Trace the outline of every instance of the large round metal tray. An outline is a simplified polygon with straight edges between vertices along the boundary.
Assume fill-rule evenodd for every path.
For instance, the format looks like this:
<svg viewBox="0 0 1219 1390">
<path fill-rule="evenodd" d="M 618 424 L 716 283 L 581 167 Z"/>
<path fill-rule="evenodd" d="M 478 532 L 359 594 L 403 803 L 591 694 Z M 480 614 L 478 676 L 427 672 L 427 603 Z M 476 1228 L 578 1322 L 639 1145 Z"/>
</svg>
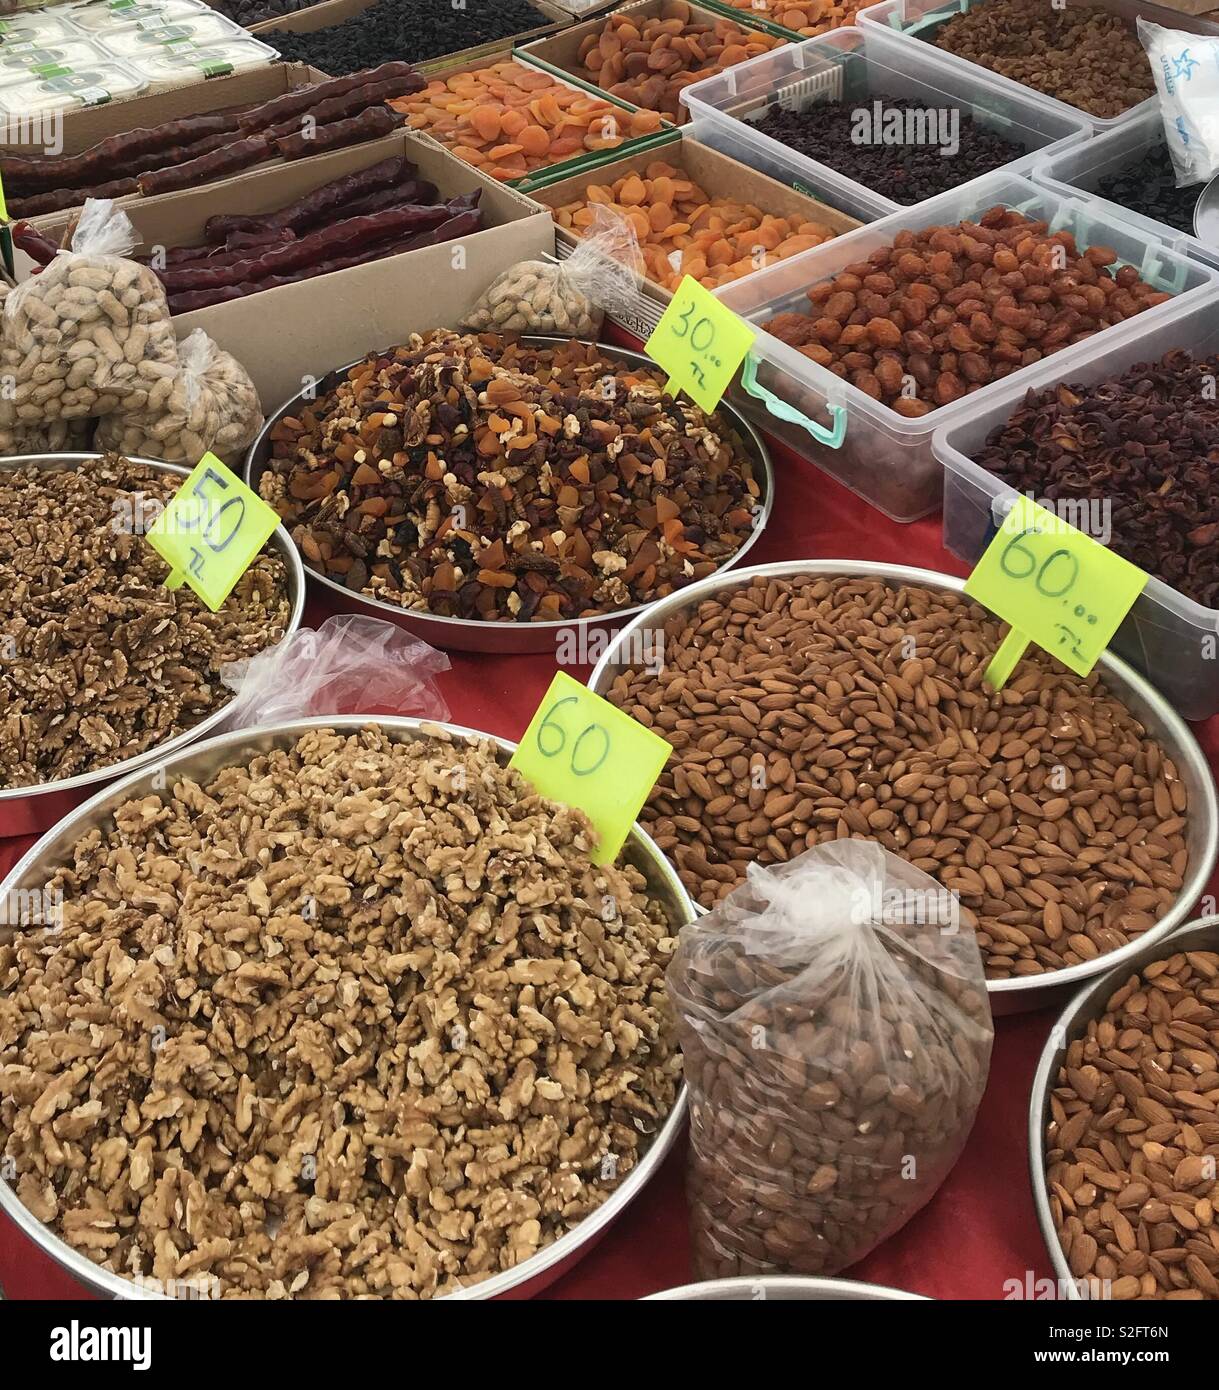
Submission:
<svg viewBox="0 0 1219 1390">
<path fill-rule="evenodd" d="M 226 717 L 231 698 L 191 727 L 142 753 L 105 767 L 64 779 L 28 786 L 0 788 L 0 838 L 41 833 L 56 823 L 99 786 L 151 762 L 161 760 L 212 732 Z M 285 637 L 296 631 L 302 622 L 305 598 L 305 579 L 300 557 L 284 525 L 278 526 L 268 543 L 283 559 L 290 610 Z M 105 456 L 94 451 L 10 456 L 0 459 L 0 468 L 36 467 L 56 472 L 76 467 L 82 462 Z M 185 479 L 192 471 L 184 466 L 129 455 L 129 461 Z"/>
<path fill-rule="evenodd" d="M 1136 944 L 1137 948 L 1127 959 L 1084 987 L 1070 1000 L 1051 1030 L 1033 1079 L 1029 1109 L 1028 1145 L 1031 1181 L 1039 1225 L 1058 1280 L 1059 1297 L 1082 1300 L 1083 1296 L 1062 1249 L 1052 1215 L 1046 1179 L 1046 1128 L 1050 1118 L 1050 1098 L 1069 1043 L 1086 1030 L 1087 1024 L 1103 1014 L 1108 998 L 1131 976 L 1153 962 L 1182 951 L 1199 950 L 1219 951 L 1219 914 L 1195 920 L 1168 936 L 1149 941 L 1150 932 Z"/>
<path fill-rule="evenodd" d="M 922 1295 L 875 1284 L 843 1279 L 788 1276 L 763 1276 L 754 1278 L 738 1277 L 693 1284 L 667 1290 L 648 1296 L 644 1301 L 926 1301 Z"/>
<path fill-rule="evenodd" d="M 520 623 L 452 618 L 403 607 L 350 590 L 306 563 L 305 570 L 312 581 L 330 590 L 339 599 L 338 608 L 365 612 L 397 623 L 441 648 L 502 654 L 555 651 L 557 636 L 599 627 L 620 626 L 648 607 L 642 604 L 595 617 L 543 622 Z M 723 401 L 717 411 L 729 421 L 754 465 L 761 490 L 760 507 L 753 530 L 739 550 L 720 567 L 719 574 L 739 564 L 764 531 L 773 507 L 774 475 L 769 452 L 760 434 L 738 409 Z M 365 358 L 360 358 L 325 375 L 307 392 L 298 393 L 267 417 L 264 427 L 246 455 L 245 480 L 255 493 L 271 459 L 271 433 L 280 420 L 324 395 L 345 379 L 347 372 Z M 656 367 L 644 354 L 614 346 L 597 344 L 600 350 L 629 364 Z M 552 335 L 522 335 L 521 341 L 535 345 L 561 344 L 571 339 Z"/>
<path fill-rule="evenodd" d="M 1144 677 L 1111 653 L 1103 654 L 1098 665 L 1111 692 L 1119 697 L 1169 753 L 1186 785 L 1190 804 L 1187 833 L 1190 860 L 1183 887 L 1172 909 L 1157 924 L 1128 945 L 1092 960 L 1039 976 L 987 981 L 992 1012 L 999 1015 L 1047 1007 L 1067 997 L 1082 981 L 1130 961 L 1148 944 L 1159 942 L 1187 920 L 1207 884 L 1219 853 L 1219 802 L 1208 762 L 1188 726 Z M 877 577 L 899 583 L 962 592 L 965 581 L 930 570 L 867 561 L 823 559 L 779 563 L 735 570 L 727 575 L 715 575 L 653 605 L 617 634 L 589 677 L 589 688 L 604 696 L 623 663 L 619 654 L 639 641 L 638 634 L 657 632 L 675 614 L 760 577 L 789 577 L 799 575 Z"/>
<path fill-rule="evenodd" d="M 222 768 L 276 747 L 287 747 L 308 730 L 324 728 L 353 732 L 373 724 L 407 741 L 443 731 L 460 740 L 491 740 L 507 757 L 517 746 L 512 742 L 459 725 L 399 717 L 376 718 L 350 715 L 306 719 L 223 734 L 160 761 L 155 769 L 139 769 L 91 798 L 45 835 L 18 862 L 0 886 L 0 902 L 6 902 L 17 889 L 41 890 L 52 869 L 66 862 L 73 843 L 88 830 L 105 825 L 117 806 L 133 797 L 166 796 L 165 789 L 184 776 L 202 784 Z M 687 1094 L 683 1085 L 672 1110 L 641 1159 L 612 1194 L 570 1232 L 515 1267 L 446 1297 L 460 1299 L 525 1298 L 540 1291 L 586 1254 L 658 1170 L 684 1124 Z M 100 1267 L 59 1238 L 21 1203 L 10 1183 L 0 1178 L 0 1207 L 27 1238 L 96 1296 L 114 1299 L 165 1298 Z M 675 933 L 694 916 L 693 905 L 676 873 L 649 836 L 636 824 L 620 856 L 645 874 L 651 895 L 663 906 Z"/>
</svg>

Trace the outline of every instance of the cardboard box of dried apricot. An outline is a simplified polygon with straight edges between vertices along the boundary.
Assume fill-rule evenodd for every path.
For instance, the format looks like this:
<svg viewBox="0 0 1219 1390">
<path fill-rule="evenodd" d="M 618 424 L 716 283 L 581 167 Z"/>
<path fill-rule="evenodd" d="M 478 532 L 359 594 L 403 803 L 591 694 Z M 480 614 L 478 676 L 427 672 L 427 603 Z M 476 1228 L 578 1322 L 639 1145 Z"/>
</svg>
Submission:
<svg viewBox="0 0 1219 1390">
<path fill-rule="evenodd" d="M 531 184 L 528 195 L 550 209 L 555 221 L 559 256 L 568 256 L 577 244 L 581 225 L 592 220 L 591 204 L 608 204 L 630 219 L 635 228 L 647 276 L 631 313 L 612 312 L 611 319 L 640 338 L 648 337 L 684 275 L 691 274 L 711 291 L 862 225 L 855 219 L 676 132 L 669 142 L 539 186 Z"/>
</svg>

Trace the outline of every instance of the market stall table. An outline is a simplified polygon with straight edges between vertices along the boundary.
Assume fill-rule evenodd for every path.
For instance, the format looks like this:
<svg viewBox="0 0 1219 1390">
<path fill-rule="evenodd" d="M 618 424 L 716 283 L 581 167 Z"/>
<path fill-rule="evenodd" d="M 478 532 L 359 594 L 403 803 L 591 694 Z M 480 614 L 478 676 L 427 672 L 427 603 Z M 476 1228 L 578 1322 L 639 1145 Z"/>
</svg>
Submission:
<svg viewBox="0 0 1219 1390">
<path fill-rule="evenodd" d="M 1053 1273 L 1036 1221 L 1027 1168 L 1027 1112 L 1034 1067 L 1058 1011 L 998 1018 L 989 1085 L 964 1155 L 932 1201 L 908 1225 L 850 1271 L 851 1276 L 938 1298 L 985 1299 L 1045 1297 Z M 757 563 L 816 557 L 865 558 L 964 574 L 965 568 L 942 548 L 938 515 L 911 525 L 897 525 L 772 440 L 780 504 L 750 561 Z M 668 1160 L 662 1172 L 588 1256 L 542 1296 L 560 1299 L 632 1299 L 690 1281 L 684 1190 L 684 1144 Z M 492 656 L 454 652 L 441 684 L 455 722 L 518 739 L 554 673 L 550 656 Z M 0 1216 L 0 1285 L 8 1298 L 85 1297 L 81 1290 L 47 1256 L 19 1237 L 7 1218 Z M 1214 768 L 1219 769 L 1219 716 L 1196 729 Z M 0 840 L 0 872 L 6 872 L 32 840 Z M 306 611 L 306 624 L 316 626 L 328 612 L 316 598 Z M 582 681 L 589 673 L 585 667 L 570 672 Z"/>
</svg>

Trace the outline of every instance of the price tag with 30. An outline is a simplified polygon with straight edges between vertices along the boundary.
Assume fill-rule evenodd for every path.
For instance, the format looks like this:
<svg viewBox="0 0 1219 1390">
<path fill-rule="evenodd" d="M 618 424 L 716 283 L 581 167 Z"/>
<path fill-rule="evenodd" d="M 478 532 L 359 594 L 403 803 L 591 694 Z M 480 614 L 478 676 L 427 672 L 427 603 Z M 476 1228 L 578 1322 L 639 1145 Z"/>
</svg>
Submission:
<svg viewBox="0 0 1219 1390">
<path fill-rule="evenodd" d="M 614 861 L 671 751 L 668 742 L 564 673 L 558 672 L 533 717 L 510 763 L 546 798 L 584 810 L 598 832 L 599 842 L 591 857 L 595 863 L 606 864 Z"/>
<path fill-rule="evenodd" d="M 706 412 L 714 411 L 756 337 L 756 331 L 728 309 L 692 277 L 685 276 L 646 344 L 646 353 L 671 375 L 666 390 L 684 390 Z"/>
<path fill-rule="evenodd" d="M 172 589 L 186 582 L 212 611 L 217 611 L 279 523 L 278 515 L 210 451 L 201 460 L 146 535 L 150 544 L 173 569 L 165 584 Z"/>
<path fill-rule="evenodd" d="M 965 585 L 965 592 L 1012 626 L 985 673 L 985 679 L 998 690 L 1009 679 L 1030 641 L 1036 644 L 1081 676 L 1090 673 L 1148 580 L 1146 573 L 1023 495 L 1018 498 Z"/>
</svg>

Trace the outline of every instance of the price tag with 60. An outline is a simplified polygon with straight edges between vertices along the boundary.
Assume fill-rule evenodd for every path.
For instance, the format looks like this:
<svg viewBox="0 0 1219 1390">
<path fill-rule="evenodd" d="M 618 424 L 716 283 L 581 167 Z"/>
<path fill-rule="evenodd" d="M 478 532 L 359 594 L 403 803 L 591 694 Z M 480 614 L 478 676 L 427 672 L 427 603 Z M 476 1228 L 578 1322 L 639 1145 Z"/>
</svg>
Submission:
<svg viewBox="0 0 1219 1390">
<path fill-rule="evenodd" d="M 584 810 L 598 832 L 599 842 L 591 857 L 595 863 L 606 864 L 614 861 L 671 751 L 668 742 L 564 673 L 558 672 L 539 706 L 510 762 L 543 797 Z"/>
<path fill-rule="evenodd" d="M 965 592 L 1012 626 L 985 673 L 985 680 L 997 689 L 1005 684 L 1031 641 L 1081 676 L 1089 674 L 1149 579 L 1146 573 L 1023 495 L 1018 498 L 965 585 Z"/>
<path fill-rule="evenodd" d="M 671 375 L 666 389 L 673 394 L 683 389 L 706 412 L 714 411 L 756 337 L 756 331 L 729 310 L 691 276 L 685 276 L 646 344 L 646 353 Z"/>
</svg>

